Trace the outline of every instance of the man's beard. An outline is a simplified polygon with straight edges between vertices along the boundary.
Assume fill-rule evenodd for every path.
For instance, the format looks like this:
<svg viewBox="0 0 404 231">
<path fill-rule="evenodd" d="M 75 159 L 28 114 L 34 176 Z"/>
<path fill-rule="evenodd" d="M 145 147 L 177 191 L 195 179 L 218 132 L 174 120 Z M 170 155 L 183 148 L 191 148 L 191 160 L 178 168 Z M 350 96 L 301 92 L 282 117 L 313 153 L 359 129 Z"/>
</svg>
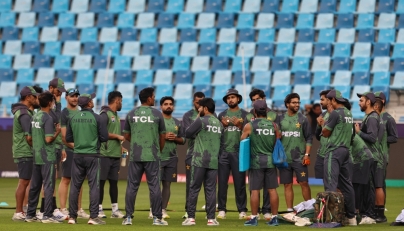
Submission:
<svg viewBox="0 0 404 231">
<path fill-rule="evenodd" d="M 360 106 L 361 111 L 364 112 L 368 109 L 367 108 L 365 105 L 365 107 Z"/>
<path fill-rule="evenodd" d="M 205 114 L 202 110 L 200 113 L 200 117 L 206 116 L 205 115 Z"/>
<path fill-rule="evenodd" d="M 231 104 L 233 105 L 229 104 L 228 103 L 229 108 L 233 109 L 239 105 L 237 104 Z"/>
<path fill-rule="evenodd" d="M 169 111 L 171 110 L 165 110 L 162 112 L 166 115 L 171 115 L 173 112 L 173 110 Z"/>
<path fill-rule="evenodd" d="M 35 109 L 40 109 L 40 105 L 38 104 L 34 104 L 33 107 Z"/>
</svg>

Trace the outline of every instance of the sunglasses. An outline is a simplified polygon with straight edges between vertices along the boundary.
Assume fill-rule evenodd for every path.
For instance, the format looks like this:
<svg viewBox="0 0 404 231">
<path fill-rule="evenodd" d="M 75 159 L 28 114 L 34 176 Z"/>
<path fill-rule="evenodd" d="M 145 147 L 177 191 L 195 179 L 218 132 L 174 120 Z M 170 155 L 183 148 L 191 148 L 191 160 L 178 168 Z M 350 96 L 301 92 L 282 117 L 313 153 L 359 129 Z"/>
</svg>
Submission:
<svg viewBox="0 0 404 231">
<path fill-rule="evenodd" d="M 69 95 L 74 93 L 75 94 L 80 94 L 78 90 L 79 89 L 69 89 L 67 92 L 68 96 Z"/>
</svg>

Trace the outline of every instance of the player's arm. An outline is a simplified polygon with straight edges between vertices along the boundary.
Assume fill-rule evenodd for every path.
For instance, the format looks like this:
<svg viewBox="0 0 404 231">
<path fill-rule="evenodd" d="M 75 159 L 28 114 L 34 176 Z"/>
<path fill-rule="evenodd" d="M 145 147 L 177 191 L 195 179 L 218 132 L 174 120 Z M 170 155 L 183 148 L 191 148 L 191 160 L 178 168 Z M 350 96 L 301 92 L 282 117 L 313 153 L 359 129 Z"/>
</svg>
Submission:
<svg viewBox="0 0 404 231">
<path fill-rule="evenodd" d="M 202 119 L 198 117 L 186 130 L 185 133 L 185 137 L 188 138 L 195 138 L 195 137 L 202 129 Z"/>
<path fill-rule="evenodd" d="M 397 143 L 398 137 L 397 128 L 395 120 L 391 117 L 387 120 L 386 124 L 387 138 L 387 143 L 390 144 Z"/>
<path fill-rule="evenodd" d="M 244 126 L 240 140 L 244 140 L 244 139 L 248 138 L 251 132 L 251 126 L 249 122 L 248 124 L 247 124 Z"/>
<path fill-rule="evenodd" d="M 178 133 L 174 140 L 175 143 L 179 145 L 184 145 L 186 141 L 186 139 L 184 133 L 184 132 L 180 123 L 178 121 L 177 123 L 178 129 Z"/>
<path fill-rule="evenodd" d="M 61 117 L 61 113 L 62 115 L 61 110 L 62 106 L 61 105 L 60 98 L 59 101 L 57 99 L 55 103 L 55 108 L 54 112 L 56 116 L 57 119 L 58 120 L 53 122 L 57 124 L 60 123 Z"/>
<path fill-rule="evenodd" d="M 66 129 L 66 135 L 65 139 L 67 143 L 74 143 L 73 132 L 72 133 L 71 122 L 71 118 L 70 120 L 67 124 Z"/>
<path fill-rule="evenodd" d="M 339 119 L 339 116 L 337 112 L 336 111 L 332 111 L 334 112 L 331 112 L 329 117 L 327 121 L 324 125 L 322 131 L 322 136 L 326 137 L 330 137 L 333 131 L 333 130 L 337 124 Z"/>
<path fill-rule="evenodd" d="M 26 140 L 29 145 L 32 146 L 32 141 L 31 130 L 32 126 L 31 121 L 31 117 L 27 114 L 22 114 L 18 119 L 24 133 L 25 137 Z"/>
<path fill-rule="evenodd" d="M 303 125 L 303 133 L 306 143 L 306 150 L 305 154 L 310 154 L 312 143 L 312 133 L 310 124 L 307 118 L 307 116 L 304 120 Z"/>
<path fill-rule="evenodd" d="M 72 149 L 74 148 L 74 143 L 70 143 L 66 141 L 66 133 L 67 129 L 66 129 L 68 121 L 68 119 L 66 115 L 62 114 L 61 117 L 61 131 L 62 141 L 64 145 Z"/>
<path fill-rule="evenodd" d="M 184 114 L 181 122 L 181 128 L 183 129 L 182 131 L 184 135 L 185 133 L 185 131 L 191 124 L 190 114 L 188 112 Z"/>
<path fill-rule="evenodd" d="M 357 133 L 363 140 L 371 144 L 376 143 L 377 139 L 378 129 L 379 131 L 379 126 L 381 126 L 379 122 L 376 118 L 372 117 L 371 117 L 367 119 L 366 123 L 367 129 L 366 133 L 360 130 Z"/>
<path fill-rule="evenodd" d="M 111 140 L 118 140 L 124 142 L 122 141 L 126 141 L 125 140 L 124 136 L 120 135 L 121 134 L 108 133 L 108 139 Z M 107 113 L 102 113 L 100 114 L 100 118 L 101 124 L 102 124 L 106 126 L 108 125 L 109 121 L 109 119 Z"/>
<path fill-rule="evenodd" d="M 160 148 L 160 152 L 162 151 L 165 145 L 165 139 L 166 133 L 166 129 L 163 115 L 159 112 L 158 111 L 159 123 L 159 129 L 158 127 L 159 133 L 159 140 Z"/>
<path fill-rule="evenodd" d="M 95 117 L 97 123 L 97 127 L 99 139 L 100 142 L 107 142 L 109 138 L 109 132 L 108 134 L 107 124 L 103 123 L 103 121 L 101 121 L 101 117 L 99 115 L 95 114 L 92 115 Z"/>
<path fill-rule="evenodd" d="M 57 137 L 60 133 L 61 132 L 60 123 L 59 123 L 55 125 L 54 124 L 52 117 L 49 116 L 46 120 L 44 124 L 45 142 L 48 144 L 52 143 Z"/>
<path fill-rule="evenodd" d="M 130 119 L 129 114 L 131 113 L 128 113 L 125 120 L 124 129 L 122 132 L 125 139 L 130 142 L 131 141 L 131 137 L 130 130 L 131 132 L 130 123 Z"/>
</svg>

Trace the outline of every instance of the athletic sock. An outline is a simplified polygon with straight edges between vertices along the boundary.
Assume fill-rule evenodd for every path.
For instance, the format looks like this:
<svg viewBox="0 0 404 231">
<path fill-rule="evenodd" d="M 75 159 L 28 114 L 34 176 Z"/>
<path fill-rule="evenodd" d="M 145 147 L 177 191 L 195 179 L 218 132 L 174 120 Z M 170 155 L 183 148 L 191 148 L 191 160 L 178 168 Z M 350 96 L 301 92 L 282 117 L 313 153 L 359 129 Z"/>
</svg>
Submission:
<svg viewBox="0 0 404 231">
<path fill-rule="evenodd" d="M 44 210 L 45 198 L 42 198 L 41 201 L 40 212 L 43 213 L 44 213 Z"/>
<path fill-rule="evenodd" d="M 118 212 L 118 203 L 113 203 L 111 204 L 112 210 L 112 211 L 114 214 L 117 210 Z"/>
<path fill-rule="evenodd" d="M 382 205 L 377 205 L 375 206 L 376 208 L 377 216 L 381 218 L 385 217 L 384 211 L 385 213 L 385 207 Z"/>
<path fill-rule="evenodd" d="M 103 210 L 102 204 L 99 204 L 99 211 Z"/>
</svg>

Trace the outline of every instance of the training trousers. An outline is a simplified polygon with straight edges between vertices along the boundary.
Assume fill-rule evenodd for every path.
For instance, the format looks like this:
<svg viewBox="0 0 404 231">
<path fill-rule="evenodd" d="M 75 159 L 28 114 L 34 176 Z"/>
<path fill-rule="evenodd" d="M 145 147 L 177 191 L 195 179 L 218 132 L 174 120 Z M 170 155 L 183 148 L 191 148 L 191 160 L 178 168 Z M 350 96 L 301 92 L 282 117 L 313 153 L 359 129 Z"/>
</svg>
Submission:
<svg viewBox="0 0 404 231">
<path fill-rule="evenodd" d="M 151 204 L 152 213 L 155 218 L 162 219 L 162 198 L 160 186 L 160 165 L 159 161 L 144 162 L 140 162 L 130 161 L 128 167 L 128 176 L 126 193 L 125 198 L 125 208 L 127 217 L 133 217 L 135 207 L 135 203 L 137 194 L 142 177 L 143 173 L 145 173 L 147 182 L 149 189 L 149 196 Z"/>
<path fill-rule="evenodd" d="M 325 191 L 332 191 L 337 192 L 337 188 L 339 188 L 344 196 L 346 216 L 349 218 L 353 218 L 355 215 L 355 195 L 354 191 L 353 186 L 350 179 L 349 160 L 349 149 L 341 147 L 330 152 L 326 153 L 324 160 L 324 179 L 323 179 Z"/>
<path fill-rule="evenodd" d="M 228 180 L 230 175 L 230 171 L 231 171 L 233 178 L 235 194 L 236 204 L 239 213 L 242 212 L 247 212 L 246 203 L 247 205 L 246 185 L 245 181 L 246 173 L 244 172 L 239 172 L 239 153 L 229 153 L 223 152 L 219 158 L 218 173 L 218 211 L 227 211 L 226 206 L 227 200 L 228 184 Z"/>
<path fill-rule="evenodd" d="M 89 208 L 90 212 L 90 218 L 94 219 L 98 217 L 99 209 L 100 183 L 100 159 L 99 157 L 81 155 L 75 154 L 73 158 L 71 178 L 69 198 L 69 214 L 71 218 L 77 218 L 78 204 L 78 199 L 81 188 L 86 176 L 88 180 L 90 199 L 90 204 Z"/>
<path fill-rule="evenodd" d="M 35 217 L 39 198 L 41 190 L 43 184 L 45 203 L 44 212 L 44 216 L 49 217 L 53 217 L 53 196 L 55 185 L 55 175 L 56 171 L 55 166 L 57 164 L 51 163 L 47 163 L 42 165 L 38 165 L 34 164 L 33 167 L 28 200 L 28 204 L 27 215 Z"/>
<path fill-rule="evenodd" d="M 191 179 L 191 169 L 192 155 L 186 155 L 185 159 L 185 163 L 186 181 L 186 195 L 185 210 L 187 213 L 188 209 L 188 204 L 189 190 Z"/>
<path fill-rule="evenodd" d="M 202 184 L 204 185 L 204 189 L 206 205 L 205 210 L 207 214 L 207 219 L 215 219 L 216 203 L 216 184 L 218 169 L 211 169 L 203 168 L 192 166 L 191 169 L 191 181 L 189 194 L 188 201 L 188 218 L 195 218 L 196 208 L 198 197 Z"/>
</svg>

